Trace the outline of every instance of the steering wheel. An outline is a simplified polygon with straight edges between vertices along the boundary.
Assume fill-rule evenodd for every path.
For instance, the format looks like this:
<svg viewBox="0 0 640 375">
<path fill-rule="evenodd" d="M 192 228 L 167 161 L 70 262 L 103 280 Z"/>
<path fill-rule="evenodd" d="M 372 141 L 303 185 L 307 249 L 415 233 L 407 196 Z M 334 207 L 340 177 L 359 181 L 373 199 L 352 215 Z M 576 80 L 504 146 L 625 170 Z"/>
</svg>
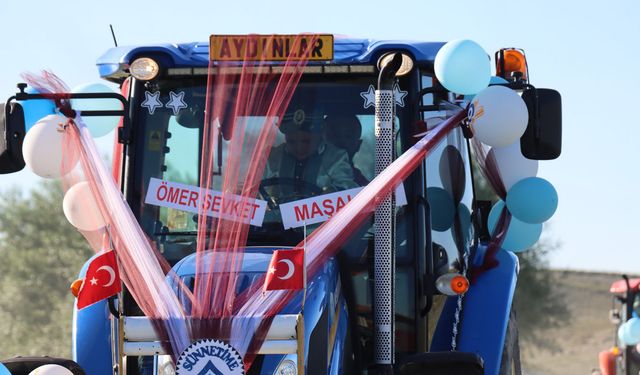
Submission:
<svg viewBox="0 0 640 375">
<path fill-rule="evenodd" d="M 298 197 L 302 196 L 305 198 L 311 196 L 320 195 L 324 192 L 321 188 L 314 184 L 303 180 L 298 180 L 288 177 L 273 177 L 262 180 L 258 190 L 264 200 L 266 200 L 270 209 L 276 209 L 279 203 L 285 198 Z M 287 186 L 292 188 L 296 185 L 300 190 L 290 195 L 278 197 L 272 196 L 267 192 L 266 188 L 272 186 Z"/>
</svg>

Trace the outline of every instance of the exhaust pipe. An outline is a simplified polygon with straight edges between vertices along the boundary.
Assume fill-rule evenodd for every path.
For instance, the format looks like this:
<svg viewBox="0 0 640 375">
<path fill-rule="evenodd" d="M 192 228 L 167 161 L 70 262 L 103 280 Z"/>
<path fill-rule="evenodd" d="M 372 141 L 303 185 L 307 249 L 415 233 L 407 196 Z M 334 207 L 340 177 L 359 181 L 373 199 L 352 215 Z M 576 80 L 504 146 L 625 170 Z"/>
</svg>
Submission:
<svg viewBox="0 0 640 375">
<path fill-rule="evenodd" d="M 374 321 L 375 357 L 376 369 L 378 374 L 392 374 L 395 360 L 395 326 L 394 321 L 395 297 L 395 198 L 393 193 L 376 208 L 374 219 L 375 227 L 374 250 Z M 375 92 L 375 135 L 376 139 L 375 156 L 375 174 L 379 174 L 395 160 L 394 143 L 395 136 L 394 131 L 395 103 L 393 91 L 396 74 L 402 64 L 402 56 L 399 52 L 385 65 L 381 69 L 378 80 L 378 88 Z"/>
</svg>

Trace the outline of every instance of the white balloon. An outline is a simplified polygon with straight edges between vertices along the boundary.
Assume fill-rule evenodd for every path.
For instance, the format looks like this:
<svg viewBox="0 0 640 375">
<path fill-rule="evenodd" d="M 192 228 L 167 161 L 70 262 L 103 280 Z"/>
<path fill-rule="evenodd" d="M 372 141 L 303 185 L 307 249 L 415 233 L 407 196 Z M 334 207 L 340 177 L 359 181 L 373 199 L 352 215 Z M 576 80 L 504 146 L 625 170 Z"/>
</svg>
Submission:
<svg viewBox="0 0 640 375">
<path fill-rule="evenodd" d="M 115 116 L 83 116 L 82 118 L 93 137 L 96 138 L 101 137 L 109 133 L 117 127 L 121 117 Z M 77 111 L 100 110 L 122 110 L 122 103 L 116 99 L 93 99 L 72 99 L 71 104 L 72 108 Z M 71 93 L 115 93 L 110 87 L 101 83 L 91 83 L 75 87 Z"/>
<path fill-rule="evenodd" d="M 526 105 L 517 92 L 509 88 L 502 86 L 490 86 L 476 95 L 469 108 L 469 117 L 471 126 L 475 137 L 484 143 L 494 147 L 501 147 L 509 145 L 515 142 L 522 136 L 526 129 L 529 117 Z"/>
<path fill-rule="evenodd" d="M 503 182 L 507 191 L 516 183 L 521 180 L 528 177 L 534 177 L 537 175 L 538 167 L 538 161 L 525 158 L 521 151 L 520 142 L 516 142 L 512 144 L 504 147 L 494 147 L 488 152 L 487 157 L 494 156 Z"/>
<path fill-rule="evenodd" d="M 64 367 L 59 365 L 53 364 L 46 365 L 40 366 L 29 373 L 29 375 L 74 375 L 71 371 Z"/>
<path fill-rule="evenodd" d="M 48 115 L 36 123 L 26 134 L 23 143 L 22 151 L 26 165 L 36 174 L 41 177 L 48 178 L 57 178 L 69 172 L 77 164 L 78 158 L 78 153 L 70 149 L 64 150 L 64 132 L 61 131 L 61 125 L 67 124 L 67 118 L 59 115 Z M 65 162 L 64 171 L 62 166 L 63 160 L 63 154 L 67 159 Z"/>
<path fill-rule="evenodd" d="M 91 191 L 88 181 L 82 181 L 71 187 L 66 193 L 63 200 L 63 210 L 66 218 L 76 228 L 83 231 L 94 231 L 100 229 L 105 226 L 105 222 L 100 212 L 99 207 Z"/>
</svg>

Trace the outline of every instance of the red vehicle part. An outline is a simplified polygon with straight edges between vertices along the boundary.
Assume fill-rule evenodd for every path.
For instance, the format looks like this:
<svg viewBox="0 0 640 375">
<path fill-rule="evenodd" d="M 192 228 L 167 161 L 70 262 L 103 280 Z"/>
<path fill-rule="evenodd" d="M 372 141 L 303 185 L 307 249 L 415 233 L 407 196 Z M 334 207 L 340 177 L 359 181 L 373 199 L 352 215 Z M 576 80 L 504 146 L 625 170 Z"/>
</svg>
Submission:
<svg viewBox="0 0 640 375">
<path fill-rule="evenodd" d="M 627 285 L 625 279 L 619 280 L 613 283 L 610 288 L 610 292 L 614 294 L 623 294 L 627 292 Z M 629 279 L 629 286 L 633 292 L 637 292 L 640 288 L 640 278 L 636 278 L 634 279 Z"/>
<path fill-rule="evenodd" d="M 600 371 L 602 375 L 616 375 L 616 355 L 610 350 L 606 350 L 608 351 L 603 351 L 599 353 L 599 361 Z"/>
</svg>

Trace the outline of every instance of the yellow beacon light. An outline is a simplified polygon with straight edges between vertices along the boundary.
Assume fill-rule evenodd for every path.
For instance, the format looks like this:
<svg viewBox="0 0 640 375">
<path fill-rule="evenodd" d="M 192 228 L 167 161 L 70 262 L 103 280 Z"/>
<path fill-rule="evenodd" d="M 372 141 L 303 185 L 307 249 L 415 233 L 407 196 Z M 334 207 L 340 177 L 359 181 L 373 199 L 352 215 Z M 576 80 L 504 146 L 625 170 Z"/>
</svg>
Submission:
<svg viewBox="0 0 640 375">
<path fill-rule="evenodd" d="M 528 67 L 524 51 L 522 49 L 512 48 L 504 48 L 497 51 L 495 55 L 496 67 L 496 75 L 512 82 L 515 79 L 522 79 L 525 83 L 528 82 Z"/>
<path fill-rule="evenodd" d="M 618 356 L 622 354 L 620 348 L 616 346 L 615 346 L 611 348 L 611 352 L 614 356 Z"/>
</svg>

